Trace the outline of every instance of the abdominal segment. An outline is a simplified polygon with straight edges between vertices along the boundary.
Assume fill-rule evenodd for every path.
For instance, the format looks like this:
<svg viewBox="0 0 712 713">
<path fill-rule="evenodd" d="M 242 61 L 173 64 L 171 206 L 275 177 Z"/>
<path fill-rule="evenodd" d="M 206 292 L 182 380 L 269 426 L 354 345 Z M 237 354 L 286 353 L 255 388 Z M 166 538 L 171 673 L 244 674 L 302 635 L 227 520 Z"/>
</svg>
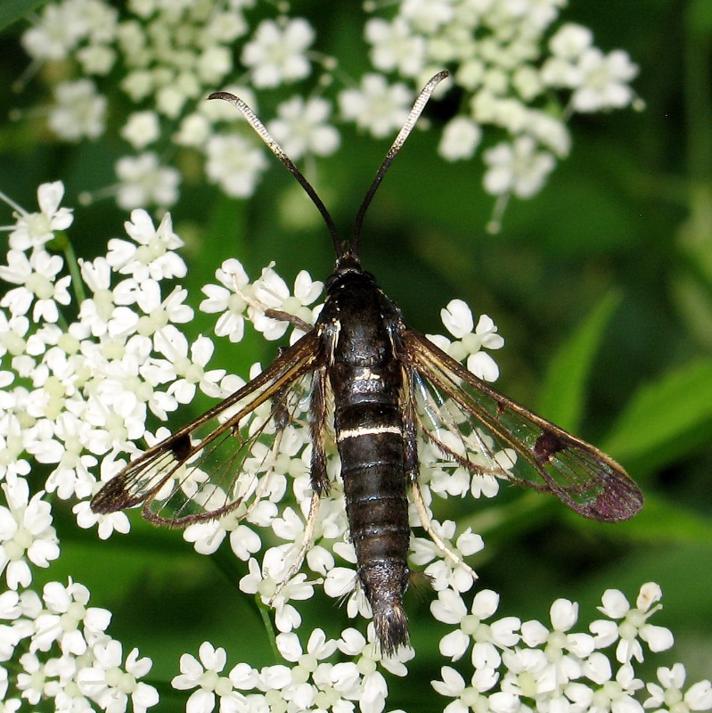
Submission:
<svg viewBox="0 0 712 713">
<path fill-rule="evenodd" d="M 399 410 L 396 405 L 362 403 L 342 410 L 338 415 L 337 436 L 350 532 L 356 553 L 359 579 L 373 610 L 375 628 L 383 652 L 389 654 L 408 641 L 407 619 L 402 600 L 409 580 L 409 570 L 406 562 L 410 534 L 403 457 L 402 423 Z"/>
</svg>

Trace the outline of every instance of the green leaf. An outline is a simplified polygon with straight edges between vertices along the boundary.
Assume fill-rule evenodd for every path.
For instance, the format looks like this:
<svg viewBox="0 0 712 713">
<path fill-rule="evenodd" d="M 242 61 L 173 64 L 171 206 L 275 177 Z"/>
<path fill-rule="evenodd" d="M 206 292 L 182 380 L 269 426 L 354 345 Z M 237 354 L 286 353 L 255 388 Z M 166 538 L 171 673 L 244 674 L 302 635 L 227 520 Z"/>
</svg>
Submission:
<svg viewBox="0 0 712 713">
<path fill-rule="evenodd" d="M 705 37 L 712 29 L 712 4 L 707 0 L 694 0 L 688 4 L 686 12 L 686 24 L 689 31 L 701 37 Z"/>
<path fill-rule="evenodd" d="M 567 429 L 574 431 L 579 429 L 583 411 L 586 388 L 594 358 L 613 312 L 620 302 L 620 295 L 615 291 L 610 291 L 589 314 L 578 328 L 561 347 L 550 364 L 539 401 L 539 411 L 546 417 Z"/>
<path fill-rule="evenodd" d="M 48 1 L 46 0 L 4 0 L 0 5 L 0 32 L 5 30 L 19 20 L 23 19 L 38 9 Z"/>
<path fill-rule="evenodd" d="M 656 382 L 641 388 L 633 398 L 612 429 L 602 448 L 627 464 L 632 471 L 651 470 L 670 462 L 680 455 L 709 442 L 712 425 L 712 360 L 706 359 L 690 363 L 666 375 Z"/>
</svg>

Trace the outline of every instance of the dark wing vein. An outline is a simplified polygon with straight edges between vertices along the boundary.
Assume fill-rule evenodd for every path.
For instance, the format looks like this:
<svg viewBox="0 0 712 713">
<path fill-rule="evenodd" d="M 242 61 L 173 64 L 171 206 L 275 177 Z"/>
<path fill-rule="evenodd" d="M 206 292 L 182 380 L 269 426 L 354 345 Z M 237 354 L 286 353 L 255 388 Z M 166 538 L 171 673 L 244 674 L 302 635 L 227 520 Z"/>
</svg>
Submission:
<svg viewBox="0 0 712 713">
<path fill-rule="evenodd" d="M 430 414 L 418 416 L 427 438 L 440 447 L 443 452 L 475 474 L 489 474 L 525 486 L 550 492 L 580 515 L 603 521 L 616 521 L 630 518 L 642 508 L 642 493 L 620 465 L 599 450 L 503 396 L 429 341 L 424 335 L 408 329 L 403 336 L 406 359 L 424 382 Z M 454 435 L 456 444 L 465 445 L 464 449 L 450 445 Z"/>
<path fill-rule="evenodd" d="M 105 485 L 92 499 L 91 506 L 96 513 L 108 513 L 142 504 L 145 518 L 160 524 L 179 526 L 222 516 L 235 509 L 254 493 L 258 474 L 267 472 L 271 454 L 276 452 L 285 425 L 296 418 L 308 387 L 306 382 L 319 360 L 319 337 L 313 329 L 282 354 L 262 373 L 204 414 L 145 452 Z M 239 478 L 245 468 L 253 477 Z"/>
</svg>

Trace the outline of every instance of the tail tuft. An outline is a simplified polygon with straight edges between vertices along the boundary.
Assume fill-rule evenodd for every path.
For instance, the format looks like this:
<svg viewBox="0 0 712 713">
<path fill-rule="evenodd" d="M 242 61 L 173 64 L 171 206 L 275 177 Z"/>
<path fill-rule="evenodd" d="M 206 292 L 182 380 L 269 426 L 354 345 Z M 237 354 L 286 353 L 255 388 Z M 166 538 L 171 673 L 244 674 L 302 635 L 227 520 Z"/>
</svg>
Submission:
<svg viewBox="0 0 712 713">
<path fill-rule="evenodd" d="M 388 656 L 395 654 L 399 647 L 408 645 L 409 640 L 407 616 L 403 607 L 400 603 L 388 602 L 374 611 L 374 622 L 377 638 L 383 655 Z"/>
</svg>

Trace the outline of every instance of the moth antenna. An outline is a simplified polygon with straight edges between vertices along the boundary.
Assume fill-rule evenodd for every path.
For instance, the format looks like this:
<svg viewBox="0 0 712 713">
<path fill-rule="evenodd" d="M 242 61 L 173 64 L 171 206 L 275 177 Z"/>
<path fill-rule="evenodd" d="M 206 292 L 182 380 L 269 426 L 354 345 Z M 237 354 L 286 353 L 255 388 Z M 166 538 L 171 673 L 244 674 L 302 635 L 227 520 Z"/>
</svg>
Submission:
<svg viewBox="0 0 712 713">
<path fill-rule="evenodd" d="M 342 251 L 339 244 L 338 233 L 334 222 L 327 209 L 315 190 L 289 157 L 249 106 L 240 98 L 229 92 L 219 91 L 209 95 L 207 100 L 221 99 L 233 104 L 243 115 L 251 127 L 270 150 L 296 179 L 305 191 L 319 211 L 325 223 L 331 237 L 337 256 L 341 255 Z"/>
<path fill-rule="evenodd" d="M 365 214 L 386 172 L 406 141 L 437 85 L 450 75 L 448 71 L 444 70 L 433 76 L 422 89 L 415 101 L 405 122 L 387 153 L 375 177 L 364 198 L 356 216 L 349 250 L 357 257 L 360 237 Z"/>
</svg>

